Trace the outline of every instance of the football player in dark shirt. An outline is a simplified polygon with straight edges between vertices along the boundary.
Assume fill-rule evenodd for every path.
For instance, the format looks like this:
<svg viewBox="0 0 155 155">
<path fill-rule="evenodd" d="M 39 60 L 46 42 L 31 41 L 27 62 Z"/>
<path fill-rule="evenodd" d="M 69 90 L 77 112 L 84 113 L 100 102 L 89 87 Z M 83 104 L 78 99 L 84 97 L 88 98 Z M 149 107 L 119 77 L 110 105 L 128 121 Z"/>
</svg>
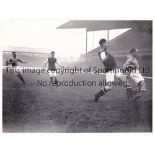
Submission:
<svg viewBox="0 0 155 155">
<path fill-rule="evenodd" d="M 51 54 L 50 58 L 49 56 L 47 62 L 45 63 L 45 67 L 48 62 L 48 71 L 51 81 L 52 84 L 56 84 L 57 86 L 58 81 L 56 77 L 57 75 L 56 68 L 56 64 L 61 67 L 62 67 L 62 66 L 58 64 L 57 59 L 55 57 L 55 52 L 53 51 L 52 50 Z"/>
<path fill-rule="evenodd" d="M 17 58 L 16 52 L 12 52 L 12 56 L 14 56 L 7 61 L 6 62 L 7 67 L 9 65 L 11 65 L 14 70 L 15 68 L 15 73 L 17 73 L 17 77 L 20 79 L 23 84 L 25 84 L 25 81 L 22 75 L 21 74 L 22 72 L 19 66 L 19 62 L 22 63 L 28 63 L 21 60 L 22 59 Z"/>
<path fill-rule="evenodd" d="M 104 66 L 105 74 L 106 78 L 105 76 L 106 83 L 110 83 L 114 82 L 114 77 L 116 77 L 121 81 L 125 83 L 125 85 L 123 85 L 126 89 L 127 98 L 130 98 L 133 94 L 133 92 L 131 88 L 127 78 L 126 78 L 125 74 L 123 74 L 117 66 L 117 65 L 114 58 L 111 54 L 107 52 L 107 46 L 108 48 L 107 44 L 106 39 L 102 39 L 99 41 L 100 49 L 98 53 L 99 56 L 101 61 L 102 62 Z M 111 85 L 107 84 L 109 85 L 105 85 L 99 92 L 95 94 L 95 102 L 98 102 L 99 98 L 105 94 L 112 89 L 112 83 Z"/>
</svg>

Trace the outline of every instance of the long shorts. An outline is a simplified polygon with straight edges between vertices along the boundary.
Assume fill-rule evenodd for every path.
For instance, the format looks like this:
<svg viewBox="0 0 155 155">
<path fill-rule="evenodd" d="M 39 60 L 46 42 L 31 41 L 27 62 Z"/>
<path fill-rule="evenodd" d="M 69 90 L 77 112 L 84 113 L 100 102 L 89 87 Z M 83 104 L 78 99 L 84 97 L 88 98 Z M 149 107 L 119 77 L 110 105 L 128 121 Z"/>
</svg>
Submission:
<svg viewBox="0 0 155 155">
<path fill-rule="evenodd" d="M 14 69 L 14 74 L 22 74 L 22 70 L 20 66 L 12 66 L 13 71 Z"/>
<path fill-rule="evenodd" d="M 53 70 L 48 70 L 48 73 L 50 77 L 56 77 L 57 76 L 57 72 Z"/>
<path fill-rule="evenodd" d="M 114 77 L 118 78 L 122 76 L 125 76 L 121 71 L 119 68 L 116 68 L 110 71 L 106 72 L 106 82 L 113 82 L 114 81 Z"/>
<path fill-rule="evenodd" d="M 131 76 L 131 79 L 136 83 L 134 84 L 138 84 L 140 81 L 144 81 L 144 77 L 142 75 L 139 71 L 139 70 L 134 71 L 136 72 L 131 72 L 129 76 L 130 78 Z"/>
</svg>

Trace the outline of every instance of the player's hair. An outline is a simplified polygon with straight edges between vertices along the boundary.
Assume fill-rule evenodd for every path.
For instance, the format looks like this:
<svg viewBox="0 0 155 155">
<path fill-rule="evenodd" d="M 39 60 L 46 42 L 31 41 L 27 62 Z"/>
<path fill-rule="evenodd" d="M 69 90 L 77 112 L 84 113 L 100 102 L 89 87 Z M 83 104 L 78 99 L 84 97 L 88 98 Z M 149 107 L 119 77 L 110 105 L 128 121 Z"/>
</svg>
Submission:
<svg viewBox="0 0 155 155">
<path fill-rule="evenodd" d="M 132 48 L 130 51 L 130 53 L 137 52 L 137 49 L 136 48 Z"/>
<path fill-rule="evenodd" d="M 51 51 L 51 54 L 55 53 L 55 51 Z"/>
<path fill-rule="evenodd" d="M 99 45 L 104 44 L 102 43 L 106 43 L 106 39 L 100 39 L 99 41 Z"/>
<path fill-rule="evenodd" d="M 15 50 L 14 52 L 13 50 L 12 54 L 16 54 Z"/>
</svg>

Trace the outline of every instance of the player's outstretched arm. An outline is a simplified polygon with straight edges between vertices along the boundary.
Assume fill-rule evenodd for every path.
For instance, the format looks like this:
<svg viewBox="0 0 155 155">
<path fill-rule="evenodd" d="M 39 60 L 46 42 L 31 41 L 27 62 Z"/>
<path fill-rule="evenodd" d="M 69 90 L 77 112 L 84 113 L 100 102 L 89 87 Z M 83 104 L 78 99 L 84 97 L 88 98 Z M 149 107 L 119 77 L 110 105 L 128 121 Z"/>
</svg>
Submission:
<svg viewBox="0 0 155 155">
<path fill-rule="evenodd" d="M 19 59 L 17 60 L 21 63 L 27 63 L 29 62 L 25 62 Z"/>
<path fill-rule="evenodd" d="M 46 61 L 43 65 L 44 68 L 46 68 L 48 61 Z"/>
</svg>

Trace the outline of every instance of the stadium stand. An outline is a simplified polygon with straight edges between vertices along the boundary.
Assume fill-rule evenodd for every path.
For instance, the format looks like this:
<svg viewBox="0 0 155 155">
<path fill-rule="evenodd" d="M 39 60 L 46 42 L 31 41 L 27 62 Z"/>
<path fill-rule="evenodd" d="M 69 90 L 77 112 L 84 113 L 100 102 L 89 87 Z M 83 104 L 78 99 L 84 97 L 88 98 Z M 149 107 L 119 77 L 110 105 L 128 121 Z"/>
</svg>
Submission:
<svg viewBox="0 0 155 155">
<path fill-rule="evenodd" d="M 109 42 L 109 47 L 108 51 L 114 55 L 117 62 L 117 65 L 121 68 L 123 64 L 126 60 L 126 56 L 129 54 L 129 50 L 132 48 L 138 48 L 140 53 L 138 59 L 139 63 L 141 67 L 148 67 L 152 68 L 152 33 L 150 28 L 145 28 L 147 27 L 141 28 L 141 27 L 139 28 L 134 28 L 118 36 L 110 41 Z M 97 54 L 99 47 L 98 47 L 90 51 L 89 51 L 87 55 L 82 55 L 80 58 L 80 63 L 84 64 L 84 61 L 86 61 L 85 64 L 87 66 L 96 66 L 98 67 L 102 65 Z M 151 76 L 151 73 L 148 74 Z M 79 63 L 78 65 L 80 65 Z"/>
</svg>

